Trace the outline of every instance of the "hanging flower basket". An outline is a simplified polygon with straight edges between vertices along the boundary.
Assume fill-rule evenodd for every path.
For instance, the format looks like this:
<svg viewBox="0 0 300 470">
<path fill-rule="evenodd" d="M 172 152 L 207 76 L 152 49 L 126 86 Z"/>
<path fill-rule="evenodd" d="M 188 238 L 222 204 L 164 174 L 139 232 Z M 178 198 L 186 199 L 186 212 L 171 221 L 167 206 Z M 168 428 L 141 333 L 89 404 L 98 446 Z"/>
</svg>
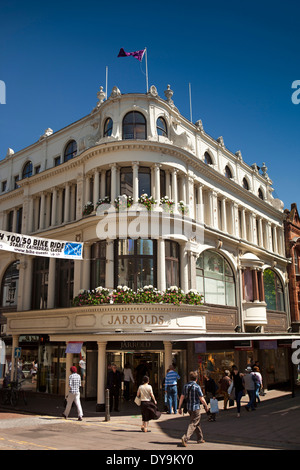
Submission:
<svg viewBox="0 0 300 470">
<path fill-rule="evenodd" d="M 118 196 L 114 201 L 117 211 L 124 211 L 128 209 L 133 203 L 133 199 L 132 196 L 122 195 L 120 196 Z"/>
<path fill-rule="evenodd" d="M 147 209 L 149 212 L 152 208 L 152 206 L 156 204 L 156 200 L 151 196 L 149 196 L 145 193 L 140 196 L 138 200 L 138 203 L 144 205 Z"/>
<path fill-rule="evenodd" d="M 174 201 L 167 196 L 165 196 L 160 199 L 160 204 L 162 207 L 164 212 L 173 213 L 175 208 L 175 204 Z"/>
<path fill-rule="evenodd" d="M 83 216 L 89 215 L 94 211 L 94 207 L 93 203 L 89 201 L 90 202 L 88 202 L 84 205 L 83 212 Z"/>
</svg>

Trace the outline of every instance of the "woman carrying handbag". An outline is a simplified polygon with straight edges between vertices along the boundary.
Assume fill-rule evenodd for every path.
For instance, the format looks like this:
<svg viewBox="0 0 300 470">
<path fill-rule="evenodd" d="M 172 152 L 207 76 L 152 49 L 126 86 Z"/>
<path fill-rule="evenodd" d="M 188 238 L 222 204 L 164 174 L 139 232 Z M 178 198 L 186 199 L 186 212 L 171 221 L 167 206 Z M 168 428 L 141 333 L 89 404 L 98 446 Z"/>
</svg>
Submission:
<svg viewBox="0 0 300 470">
<path fill-rule="evenodd" d="M 144 376 L 142 380 L 142 385 L 139 386 L 137 393 L 137 397 L 141 402 L 142 422 L 142 426 L 141 428 L 142 432 L 148 432 L 148 422 L 153 419 L 158 419 L 161 415 L 157 408 L 157 403 L 154 396 L 152 387 L 149 383 L 149 376 Z M 135 402 L 139 402 L 136 399 Z"/>
</svg>

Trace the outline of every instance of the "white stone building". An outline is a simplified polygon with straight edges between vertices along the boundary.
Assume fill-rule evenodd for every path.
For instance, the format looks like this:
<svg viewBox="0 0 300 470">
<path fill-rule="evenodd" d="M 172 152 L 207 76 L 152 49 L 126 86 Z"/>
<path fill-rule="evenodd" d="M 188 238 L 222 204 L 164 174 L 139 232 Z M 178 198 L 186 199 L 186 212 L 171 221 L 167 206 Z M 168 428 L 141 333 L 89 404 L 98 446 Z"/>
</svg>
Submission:
<svg viewBox="0 0 300 470">
<path fill-rule="evenodd" d="M 193 124 L 180 114 L 172 99 L 173 91 L 168 87 L 163 100 L 153 85 L 147 94 L 123 94 L 115 86 L 107 100 L 101 86 L 97 105 L 88 116 L 54 133 L 50 128 L 35 143 L 15 154 L 10 148 L 0 164 L 0 228 L 9 232 L 34 235 L 55 240 L 80 241 L 84 243 L 84 259 L 79 261 L 27 256 L 0 250 L 1 314 L 1 331 L 8 357 L 19 344 L 22 348 L 22 366 L 27 376 L 32 361 L 37 361 L 39 374 L 34 387 L 43 392 L 63 394 L 67 385 L 65 378 L 72 363 L 83 366 L 84 396 L 96 398 L 99 410 L 103 407 L 107 365 L 114 361 L 121 369 L 128 361 L 134 370 L 140 361 L 146 361 L 154 389 L 160 390 L 165 371 L 174 360 L 184 380 L 189 369 L 198 367 L 201 379 L 208 369 L 218 381 L 223 370 L 236 363 L 242 368 L 251 360 L 259 360 L 263 367 L 266 384 L 288 381 L 289 376 L 287 354 L 282 345 L 293 338 L 288 332 L 290 322 L 285 251 L 283 233 L 283 203 L 272 196 L 273 188 L 265 166 L 249 165 L 244 162 L 240 151 L 233 153 L 226 148 L 222 136 L 216 140 L 206 133 L 200 120 Z M 174 285 L 186 292 L 194 288 L 204 295 L 204 305 L 140 304 L 116 304 L 72 306 L 72 300 L 82 290 L 92 290 L 100 285 L 111 290 L 122 284 L 136 290 L 146 285 L 152 285 L 163 291 Z M 120 195 L 131 196 L 134 204 L 144 192 L 154 197 L 152 228 L 143 239 L 126 239 L 129 225 L 136 229 L 145 219 L 133 211 L 122 221 L 119 213 L 109 215 L 95 211 L 100 198 L 113 202 Z M 173 201 L 169 234 L 164 228 L 160 201 L 164 196 Z M 116 215 L 116 235 L 99 240 L 99 223 L 113 219 Z M 65 347 L 70 342 L 82 343 L 80 354 L 65 353 Z M 181 224 L 180 200 L 187 208 L 184 231 Z"/>
</svg>

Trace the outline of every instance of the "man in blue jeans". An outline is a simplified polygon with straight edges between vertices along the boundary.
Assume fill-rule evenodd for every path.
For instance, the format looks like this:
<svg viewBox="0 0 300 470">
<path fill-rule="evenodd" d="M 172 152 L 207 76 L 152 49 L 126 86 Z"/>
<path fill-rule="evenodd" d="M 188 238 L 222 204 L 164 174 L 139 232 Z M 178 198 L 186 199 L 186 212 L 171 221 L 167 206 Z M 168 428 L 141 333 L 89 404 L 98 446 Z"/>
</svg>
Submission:
<svg viewBox="0 0 300 470">
<path fill-rule="evenodd" d="M 182 407 L 184 399 L 186 399 L 187 405 L 187 409 L 190 416 L 190 422 L 186 434 L 182 436 L 181 442 L 182 446 L 186 447 L 188 441 L 191 437 L 194 432 L 196 432 L 197 438 L 197 443 L 205 443 L 200 425 L 200 420 L 201 416 L 200 409 L 200 403 L 202 403 L 207 413 L 208 407 L 203 395 L 201 388 L 197 383 L 198 373 L 195 371 L 190 372 L 190 382 L 185 385 L 182 392 L 179 403 L 179 414 L 183 413 L 182 412 Z"/>
<path fill-rule="evenodd" d="M 167 395 L 168 413 L 171 414 L 172 412 L 172 406 L 175 414 L 177 413 L 177 382 L 180 378 L 173 365 L 171 365 L 167 374 L 165 380 L 165 392 Z"/>
</svg>

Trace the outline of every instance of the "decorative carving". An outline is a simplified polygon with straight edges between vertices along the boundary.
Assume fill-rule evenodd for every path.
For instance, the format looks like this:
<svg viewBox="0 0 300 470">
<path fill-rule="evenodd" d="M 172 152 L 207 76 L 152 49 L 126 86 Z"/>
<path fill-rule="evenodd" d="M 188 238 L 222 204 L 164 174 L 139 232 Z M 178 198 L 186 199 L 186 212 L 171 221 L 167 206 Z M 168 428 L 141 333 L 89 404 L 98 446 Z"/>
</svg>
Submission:
<svg viewBox="0 0 300 470">
<path fill-rule="evenodd" d="M 158 95 L 157 88 L 153 85 L 152 85 L 149 90 L 148 95 L 154 97 L 158 97 Z"/>
<path fill-rule="evenodd" d="M 169 104 L 172 106 L 174 105 L 174 103 L 172 99 L 172 97 L 174 93 L 171 89 L 169 84 L 168 86 L 167 84 L 167 90 L 164 91 L 165 96 L 168 103 Z"/>
<path fill-rule="evenodd" d="M 225 148 L 224 140 L 222 136 L 221 135 L 218 139 L 217 137 L 217 141 L 222 148 Z"/>
<path fill-rule="evenodd" d="M 109 98 L 111 99 L 115 99 L 120 97 L 121 96 L 121 92 L 117 86 L 114 86 L 112 90 L 111 94 Z"/>
</svg>

